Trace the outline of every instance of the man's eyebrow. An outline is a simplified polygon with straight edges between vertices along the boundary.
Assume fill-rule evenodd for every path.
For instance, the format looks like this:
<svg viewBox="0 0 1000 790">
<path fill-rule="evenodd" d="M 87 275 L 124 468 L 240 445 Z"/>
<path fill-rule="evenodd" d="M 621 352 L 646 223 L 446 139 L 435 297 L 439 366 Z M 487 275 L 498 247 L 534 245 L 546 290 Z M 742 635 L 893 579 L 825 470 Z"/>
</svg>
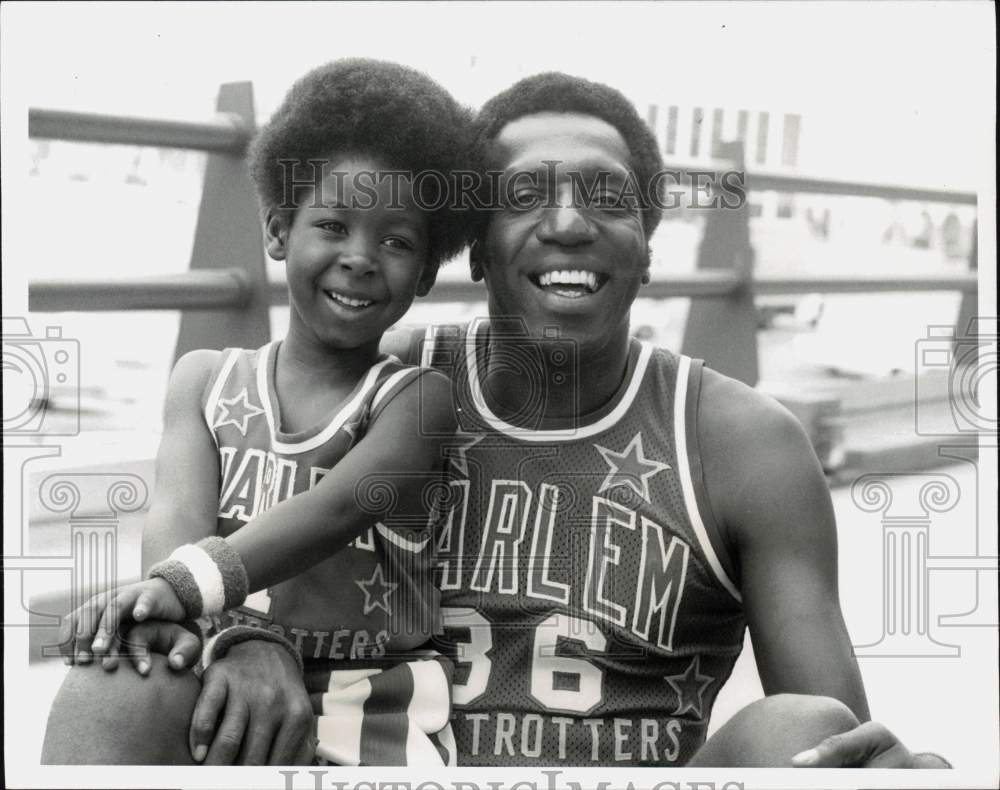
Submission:
<svg viewBox="0 0 1000 790">
<path fill-rule="evenodd" d="M 554 170 L 562 175 L 572 172 L 591 177 L 601 176 L 605 174 L 612 179 L 626 179 L 632 168 L 625 164 L 616 162 L 584 163 L 567 170 L 561 167 L 563 163 L 558 160 L 547 160 L 550 164 L 534 160 L 528 165 L 515 162 L 502 171 L 503 177 L 510 178 L 523 174 L 533 176 L 548 176 Z"/>
</svg>

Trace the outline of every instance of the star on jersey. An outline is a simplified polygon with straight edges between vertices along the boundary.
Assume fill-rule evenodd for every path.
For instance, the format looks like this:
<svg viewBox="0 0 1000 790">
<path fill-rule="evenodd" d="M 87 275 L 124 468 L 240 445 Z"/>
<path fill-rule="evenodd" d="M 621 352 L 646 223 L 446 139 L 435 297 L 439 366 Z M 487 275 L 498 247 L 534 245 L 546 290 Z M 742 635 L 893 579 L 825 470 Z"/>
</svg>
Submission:
<svg viewBox="0 0 1000 790">
<path fill-rule="evenodd" d="M 463 444 L 447 447 L 446 451 L 454 466 L 461 474 L 467 477 L 469 476 L 468 461 L 466 454 L 469 450 L 485 438 L 485 434 L 479 433 L 472 433 L 459 429 L 456 433 L 456 437 L 465 440 Z"/>
<path fill-rule="evenodd" d="M 212 429 L 217 429 L 229 424 L 235 426 L 242 436 L 246 436 L 249 419 L 265 413 L 263 409 L 249 402 L 247 390 L 245 386 L 237 395 L 229 399 L 220 399 L 217 404 L 224 412 L 214 424 Z"/>
<path fill-rule="evenodd" d="M 647 502 L 650 502 L 649 485 L 649 478 L 660 472 L 671 468 L 668 464 L 649 459 L 644 456 L 641 434 L 637 433 L 622 452 L 617 452 L 596 444 L 594 446 L 608 464 L 610 469 L 601 486 L 598 494 L 620 485 L 627 485 Z"/>
<path fill-rule="evenodd" d="M 397 583 L 385 581 L 381 564 L 377 564 L 372 576 L 368 581 L 356 580 L 355 584 L 361 589 L 365 596 L 362 615 L 367 615 L 375 609 L 380 607 L 388 616 L 392 614 L 391 607 L 388 602 L 389 597 L 399 585 Z M 373 592 L 372 588 L 377 588 L 377 592 Z"/>
<path fill-rule="evenodd" d="M 700 674 L 700 657 L 695 654 L 685 673 L 665 677 L 666 681 L 676 692 L 678 696 L 678 706 L 673 715 L 679 715 L 690 709 L 700 719 L 703 715 L 703 695 L 707 689 L 714 681 L 713 677 Z"/>
</svg>

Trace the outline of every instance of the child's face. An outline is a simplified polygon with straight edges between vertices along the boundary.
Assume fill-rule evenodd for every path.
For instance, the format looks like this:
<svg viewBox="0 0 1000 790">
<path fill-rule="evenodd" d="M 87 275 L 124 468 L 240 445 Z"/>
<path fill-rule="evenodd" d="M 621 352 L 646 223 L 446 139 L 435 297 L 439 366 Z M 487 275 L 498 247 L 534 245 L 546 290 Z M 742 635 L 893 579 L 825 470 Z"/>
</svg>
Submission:
<svg viewBox="0 0 1000 790">
<path fill-rule="evenodd" d="M 290 224 L 272 216 L 267 225 L 267 249 L 272 258 L 285 261 L 293 320 L 297 319 L 321 342 L 334 348 L 349 349 L 377 343 L 384 332 L 403 316 L 417 293 L 424 294 L 432 283 L 434 273 L 427 264 L 428 234 L 427 215 L 412 203 L 409 180 L 378 179 L 384 170 L 378 162 L 364 157 L 353 157 L 332 163 L 317 195 L 314 189 L 299 194 L 298 207 Z"/>
</svg>

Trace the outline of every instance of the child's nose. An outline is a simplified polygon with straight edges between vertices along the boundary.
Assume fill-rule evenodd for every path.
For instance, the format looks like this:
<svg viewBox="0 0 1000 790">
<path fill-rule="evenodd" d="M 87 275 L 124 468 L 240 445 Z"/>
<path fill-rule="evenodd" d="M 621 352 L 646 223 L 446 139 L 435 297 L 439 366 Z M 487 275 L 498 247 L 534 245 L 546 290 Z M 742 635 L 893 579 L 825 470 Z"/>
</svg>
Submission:
<svg viewBox="0 0 1000 790">
<path fill-rule="evenodd" d="M 338 263 L 342 270 L 360 276 L 373 272 L 375 268 L 375 261 L 374 257 L 368 249 L 362 245 L 356 244 L 349 249 L 344 251 L 339 257 Z"/>
</svg>

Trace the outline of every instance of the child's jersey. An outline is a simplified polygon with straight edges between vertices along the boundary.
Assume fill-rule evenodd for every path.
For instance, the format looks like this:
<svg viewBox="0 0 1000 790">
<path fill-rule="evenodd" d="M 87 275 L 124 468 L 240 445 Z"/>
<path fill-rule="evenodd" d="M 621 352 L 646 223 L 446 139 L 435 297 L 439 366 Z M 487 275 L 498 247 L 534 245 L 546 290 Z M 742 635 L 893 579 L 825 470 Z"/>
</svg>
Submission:
<svg viewBox="0 0 1000 790">
<path fill-rule="evenodd" d="M 215 630 L 241 623 L 269 628 L 288 638 L 307 659 L 376 658 L 424 644 L 439 624 L 438 595 L 432 584 L 433 546 L 425 513 L 418 526 L 388 527 L 372 516 L 372 525 L 344 549 L 288 581 L 249 596 L 244 606 L 212 618 Z M 203 396 L 204 417 L 218 448 L 220 467 L 218 535 L 230 535 L 259 513 L 316 485 L 364 436 L 370 425 L 397 394 L 430 371 L 401 364 L 395 357 L 383 356 L 358 383 L 352 393 L 319 424 L 299 433 L 284 433 L 274 380 L 279 341 L 256 350 L 230 349 L 223 352 Z M 367 500 L 375 513 L 387 486 L 374 479 L 368 490 L 356 492 L 360 508 Z"/>
<path fill-rule="evenodd" d="M 704 741 L 713 703 L 741 651 L 745 624 L 740 594 L 717 527 L 706 504 L 695 429 L 702 363 L 632 340 L 626 377 L 610 404 L 569 429 L 533 431 L 505 423 L 490 411 L 481 393 L 480 375 L 488 323 L 464 327 L 431 327 L 424 338 L 422 360 L 452 376 L 461 429 L 451 459 L 452 503 L 436 529 L 446 649 L 456 660 L 453 725 L 461 764 L 502 765 L 684 765 Z M 558 376 L 569 356 L 526 340 L 524 358 L 504 360 L 513 370 L 538 370 L 538 397 L 544 397 L 545 376 Z"/>
</svg>

